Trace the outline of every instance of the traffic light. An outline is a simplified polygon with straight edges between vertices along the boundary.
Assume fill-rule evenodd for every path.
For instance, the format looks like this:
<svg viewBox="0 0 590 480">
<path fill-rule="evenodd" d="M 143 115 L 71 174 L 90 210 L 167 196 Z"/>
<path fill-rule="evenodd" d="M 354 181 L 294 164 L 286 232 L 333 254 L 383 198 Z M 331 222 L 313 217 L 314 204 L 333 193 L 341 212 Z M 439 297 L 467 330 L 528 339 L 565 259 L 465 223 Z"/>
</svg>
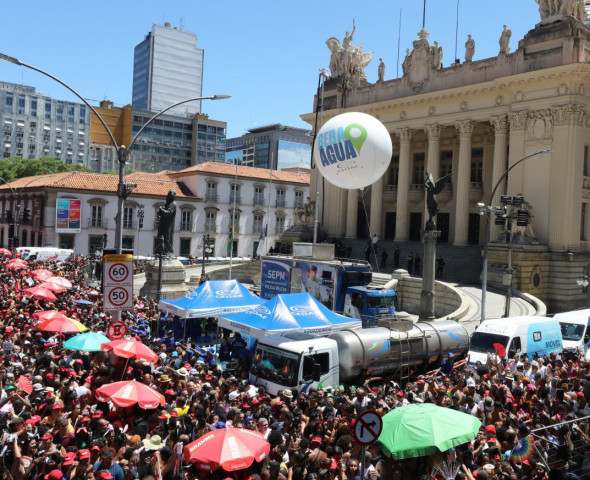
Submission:
<svg viewBox="0 0 590 480">
<path fill-rule="evenodd" d="M 31 212 L 30 208 L 25 208 L 23 214 L 23 223 L 25 223 L 29 221 L 30 217 L 30 212 Z"/>
<path fill-rule="evenodd" d="M 15 237 L 14 235 L 14 239 L 13 242 L 14 248 L 18 248 L 19 246 L 19 237 L 17 234 Z"/>
<path fill-rule="evenodd" d="M 8 248 L 11 249 L 13 248 L 13 237 L 9 237 L 8 242 Z"/>
</svg>

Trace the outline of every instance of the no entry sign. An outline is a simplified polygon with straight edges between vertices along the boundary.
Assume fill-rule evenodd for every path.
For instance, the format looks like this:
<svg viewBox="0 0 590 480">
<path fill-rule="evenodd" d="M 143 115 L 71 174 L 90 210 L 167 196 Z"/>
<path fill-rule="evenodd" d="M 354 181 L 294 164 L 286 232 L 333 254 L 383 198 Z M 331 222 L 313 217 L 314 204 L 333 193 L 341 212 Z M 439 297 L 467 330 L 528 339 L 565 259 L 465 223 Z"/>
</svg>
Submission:
<svg viewBox="0 0 590 480">
<path fill-rule="evenodd" d="M 362 445 L 367 445 L 375 442 L 381 433 L 383 424 L 381 418 L 377 412 L 369 409 L 358 416 L 353 433 L 354 438 Z"/>
<path fill-rule="evenodd" d="M 112 340 L 116 340 L 121 339 L 125 336 L 127 332 L 127 328 L 124 322 L 120 321 L 110 322 L 107 332 L 108 337 Z"/>
</svg>

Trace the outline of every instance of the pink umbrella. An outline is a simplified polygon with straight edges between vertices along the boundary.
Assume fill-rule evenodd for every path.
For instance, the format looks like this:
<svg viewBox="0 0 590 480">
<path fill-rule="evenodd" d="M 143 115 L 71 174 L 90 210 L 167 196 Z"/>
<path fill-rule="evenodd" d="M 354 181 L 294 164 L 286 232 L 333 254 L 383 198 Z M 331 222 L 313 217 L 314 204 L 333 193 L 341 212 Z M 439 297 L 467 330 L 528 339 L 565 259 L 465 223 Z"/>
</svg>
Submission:
<svg viewBox="0 0 590 480">
<path fill-rule="evenodd" d="M 35 276 L 48 274 L 49 276 L 53 276 L 54 274 L 50 271 L 46 269 L 34 269 L 36 270 L 32 270 L 30 273 Z M 0 248 L 0 252 L 1 254 L 1 250 Z"/>
<path fill-rule="evenodd" d="M 72 282 L 62 277 L 52 277 L 48 279 L 47 278 L 47 282 L 54 283 L 62 286 L 68 289 L 72 288 Z"/>
<path fill-rule="evenodd" d="M 33 313 L 33 317 L 37 319 L 42 322 L 47 320 L 58 319 L 62 320 L 68 318 L 64 313 L 57 311 L 49 310 L 51 311 L 45 311 L 37 312 Z"/>
<path fill-rule="evenodd" d="M 4 248 L 0 248 L 0 255 L 6 258 L 11 258 L 12 256 L 12 252 L 9 250 Z"/>
<path fill-rule="evenodd" d="M 62 293 L 64 292 L 68 289 L 58 284 L 49 282 L 45 282 L 40 284 L 39 287 L 42 287 L 52 291 L 52 292 L 57 293 Z"/>
<path fill-rule="evenodd" d="M 46 288 L 41 285 L 30 288 L 24 290 L 25 295 L 41 300 L 46 300 L 52 302 L 56 301 L 57 298 L 50 289 Z"/>
<path fill-rule="evenodd" d="M 96 390 L 96 397 L 99 401 L 104 402 L 111 400 L 116 406 L 123 407 L 129 407 L 138 404 L 141 408 L 148 409 L 154 409 L 165 404 L 165 397 L 154 389 L 142 383 L 133 380 L 129 381 L 123 381 L 117 382 L 103 386 Z"/>
<path fill-rule="evenodd" d="M 28 266 L 28 262 L 18 259 L 11 259 L 13 260 L 9 260 L 6 264 L 7 268 L 12 269 L 26 269 Z"/>
<path fill-rule="evenodd" d="M 108 352 L 111 351 L 118 356 L 127 359 L 133 358 L 144 361 L 155 363 L 158 361 L 158 355 L 153 351 L 141 342 L 136 340 L 135 338 L 129 339 L 117 340 L 102 344 L 102 351 Z"/>
</svg>

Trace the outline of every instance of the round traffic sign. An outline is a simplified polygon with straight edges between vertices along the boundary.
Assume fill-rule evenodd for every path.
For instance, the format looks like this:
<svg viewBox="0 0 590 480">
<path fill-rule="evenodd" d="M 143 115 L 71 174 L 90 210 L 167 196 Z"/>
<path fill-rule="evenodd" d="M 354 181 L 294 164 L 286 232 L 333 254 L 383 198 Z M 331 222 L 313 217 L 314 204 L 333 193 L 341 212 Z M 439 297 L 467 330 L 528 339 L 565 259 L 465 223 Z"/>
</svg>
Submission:
<svg viewBox="0 0 590 480">
<path fill-rule="evenodd" d="M 130 266 L 123 263 L 116 263 L 109 266 L 108 273 L 109 278 L 114 282 L 122 282 L 126 280 L 129 276 L 130 272 Z"/>
<path fill-rule="evenodd" d="M 358 415 L 353 431 L 353 437 L 362 445 L 366 445 L 376 442 L 381 433 L 383 425 L 380 415 L 375 410 L 368 410 Z"/>
<path fill-rule="evenodd" d="M 109 291 L 108 295 L 108 299 L 110 303 L 114 306 L 119 307 L 125 305 L 129 298 L 129 294 L 125 288 L 120 287 L 116 287 Z"/>
<path fill-rule="evenodd" d="M 127 331 L 127 327 L 123 321 L 115 321 L 110 323 L 108 327 L 107 332 L 108 337 L 112 340 L 116 340 L 121 339 L 126 335 Z"/>
</svg>

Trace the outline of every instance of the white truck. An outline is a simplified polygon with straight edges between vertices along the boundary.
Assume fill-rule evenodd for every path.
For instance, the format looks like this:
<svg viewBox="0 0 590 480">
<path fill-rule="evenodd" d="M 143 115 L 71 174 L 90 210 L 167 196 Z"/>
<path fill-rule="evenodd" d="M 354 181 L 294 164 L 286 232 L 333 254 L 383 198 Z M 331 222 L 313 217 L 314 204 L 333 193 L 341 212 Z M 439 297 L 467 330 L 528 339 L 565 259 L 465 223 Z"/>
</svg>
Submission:
<svg viewBox="0 0 590 480">
<path fill-rule="evenodd" d="M 250 372 L 250 380 L 257 385 L 264 386 L 270 394 L 277 394 L 278 390 L 292 387 L 305 393 L 310 387 L 321 388 L 334 388 L 344 383 L 351 383 L 365 376 L 391 375 L 405 371 L 435 368 L 451 353 L 458 356 L 466 355 L 469 349 L 469 336 L 463 326 L 454 321 L 421 322 L 414 324 L 410 321 L 390 322 L 388 327 L 337 331 L 324 338 L 299 332 L 273 335 L 260 339 L 255 350 L 253 362 Z"/>
<path fill-rule="evenodd" d="M 584 351 L 585 360 L 590 361 L 590 349 L 588 345 L 590 341 L 590 309 L 582 309 L 573 311 L 565 312 L 554 315 L 554 320 L 558 321 L 560 326 L 563 340 L 563 349 L 564 353 L 576 355 L 580 350 Z"/>
<path fill-rule="evenodd" d="M 62 262 L 68 259 L 74 255 L 74 249 L 65 249 L 50 247 L 18 247 L 17 250 L 23 260 L 34 261 L 32 260 Z"/>
</svg>

